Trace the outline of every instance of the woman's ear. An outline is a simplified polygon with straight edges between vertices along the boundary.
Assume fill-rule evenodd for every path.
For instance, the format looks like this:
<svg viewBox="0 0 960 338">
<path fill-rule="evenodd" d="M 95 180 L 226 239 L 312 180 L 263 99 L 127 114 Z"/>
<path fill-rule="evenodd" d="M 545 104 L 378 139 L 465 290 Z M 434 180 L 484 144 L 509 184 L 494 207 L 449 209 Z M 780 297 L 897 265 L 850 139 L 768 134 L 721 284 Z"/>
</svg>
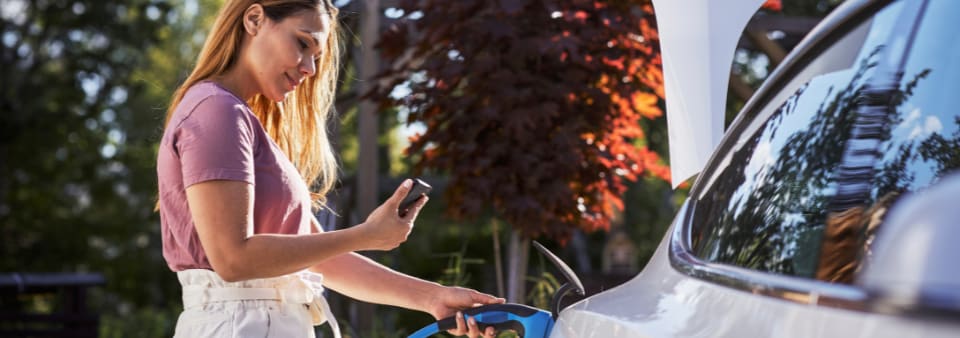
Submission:
<svg viewBox="0 0 960 338">
<path fill-rule="evenodd" d="M 244 28 L 247 33 L 254 36 L 257 35 L 258 31 L 262 26 L 265 19 L 265 16 L 263 8 L 261 4 L 251 4 L 245 11 L 242 17 Z"/>
</svg>

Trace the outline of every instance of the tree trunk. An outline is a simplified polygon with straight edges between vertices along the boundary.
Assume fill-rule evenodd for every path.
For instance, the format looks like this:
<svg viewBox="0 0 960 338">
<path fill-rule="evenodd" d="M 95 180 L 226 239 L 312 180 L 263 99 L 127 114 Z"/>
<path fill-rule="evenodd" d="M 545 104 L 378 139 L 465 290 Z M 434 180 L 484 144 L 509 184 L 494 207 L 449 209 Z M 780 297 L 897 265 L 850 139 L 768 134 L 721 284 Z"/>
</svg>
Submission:
<svg viewBox="0 0 960 338">
<path fill-rule="evenodd" d="M 574 232 L 571 240 L 569 249 L 573 250 L 573 256 L 575 257 L 577 273 L 585 274 L 589 274 L 593 271 L 588 252 L 587 243 L 584 233 L 579 229 Z"/>
<path fill-rule="evenodd" d="M 514 229 L 511 233 L 508 248 L 508 270 L 507 301 L 515 303 L 524 303 L 526 294 L 526 287 L 527 268 L 529 257 L 529 240 L 518 231 Z"/>
<path fill-rule="evenodd" d="M 502 258 L 500 241 L 499 224 L 499 220 L 495 218 L 492 220 L 493 236 L 492 234 L 494 252 L 497 296 L 504 297 L 505 293 Z"/>
<path fill-rule="evenodd" d="M 360 219 L 365 219 L 368 214 L 374 210 L 377 205 L 378 195 L 378 150 L 377 145 L 378 133 L 376 105 L 369 100 L 362 100 L 359 104 L 358 115 L 359 133 L 359 145 L 357 181 L 357 214 Z M 358 93 L 365 93 L 374 80 L 374 76 L 378 73 L 378 64 L 376 51 L 373 47 L 377 40 L 379 34 L 380 0 L 364 0 L 361 5 L 360 27 L 361 43 L 357 71 L 361 80 L 358 84 Z M 369 336 L 368 330 L 373 330 L 376 307 L 369 303 L 357 303 L 356 317 L 350 319 L 356 326 L 361 336 Z M 378 255 L 367 255 L 376 260 Z"/>
</svg>

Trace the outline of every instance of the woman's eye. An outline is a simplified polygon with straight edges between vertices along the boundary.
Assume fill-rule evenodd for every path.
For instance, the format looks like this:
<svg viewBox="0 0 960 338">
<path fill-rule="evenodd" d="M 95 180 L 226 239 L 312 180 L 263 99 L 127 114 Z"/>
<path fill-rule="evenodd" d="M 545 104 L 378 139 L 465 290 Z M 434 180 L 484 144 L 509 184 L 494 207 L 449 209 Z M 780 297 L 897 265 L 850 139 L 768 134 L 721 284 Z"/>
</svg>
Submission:
<svg viewBox="0 0 960 338">
<path fill-rule="evenodd" d="M 301 48 L 302 49 L 306 49 L 308 46 L 303 40 L 299 39 L 298 38 L 298 42 Z"/>
</svg>

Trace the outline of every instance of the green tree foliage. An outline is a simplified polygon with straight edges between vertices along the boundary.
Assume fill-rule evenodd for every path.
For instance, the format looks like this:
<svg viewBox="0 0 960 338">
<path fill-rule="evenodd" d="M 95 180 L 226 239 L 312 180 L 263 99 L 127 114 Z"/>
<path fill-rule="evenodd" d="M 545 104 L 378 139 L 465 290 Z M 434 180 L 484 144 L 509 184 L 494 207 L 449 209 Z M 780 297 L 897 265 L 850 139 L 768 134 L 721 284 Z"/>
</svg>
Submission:
<svg viewBox="0 0 960 338">
<path fill-rule="evenodd" d="M 663 93 L 658 44 L 652 8 L 648 1 L 428 1 L 406 0 L 398 6 L 406 14 L 383 35 L 378 46 L 384 58 L 393 66 L 381 75 L 385 83 L 368 94 L 385 106 L 403 105 L 411 111 L 408 122 L 421 121 L 427 125 L 425 133 L 413 139 L 409 153 L 423 154 L 417 163 L 417 170 L 434 169 L 451 173 L 446 193 L 449 214 L 460 218 L 478 216 L 489 208 L 529 237 L 544 235 L 563 242 L 576 227 L 588 231 L 608 228 L 616 209 L 623 209 L 622 197 L 627 182 L 645 174 L 667 180 L 670 172 L 657 153 L 649 148 L 640 121 L 660 118 Z M 408 87 L 411 94 L 400 98 L 390 95 L 399 87 Z"/>
<path fill-rule="evenodd" d="M 47 1 L 0 1 L 0 22 L 2 26 L 0 64 L 0 162 L 0 272 L 99 272 L 107 278 L 107 285 L 94 294 L 94 310 L 108 315 L 103 320 L 104 336 L 128 336 L 136 334 L 167 336 L 180 301 L 176 279 L 162 260 L 158 216 L 152 211 L 156 198 L 155 149 L 170 93 L 188 70 L 205 31 L 197 29 L 197 20 L 212 17 L 211 1 L 174 0 L 86 1 L 51 0 Z M 117 318 L 139 317 L 137 325 Z"/>
<path fill-rule="evenodd" d="M 135 128 L 141 118 L 125 104 L 142 91 L 142 86 L 130 84 L 130 74 L 145 60 L 142 51 L 157 41 L 156 31 L 168 9 L 166 5 L 149 1 L 129 1 L 124 3 L 67 1 L 12 1 L 3 5 L 3 65 L 0 124 L 0 238 L 0 269 L 10 271 L 103 271 L 111 281 L 127 281 L 110 287 L 128 291 L 143 287 L 127 278 L 121 278 L 111 266 L 121 265 L 130 268 L 123 273 L 155 278 L 148 265 L 133 263 L 151 260 L 158 252 L 150 233 L 155 223 L 151 209 L 155 187 L 154 150 L 150 136 L 153 128 Z"/>
</svg>

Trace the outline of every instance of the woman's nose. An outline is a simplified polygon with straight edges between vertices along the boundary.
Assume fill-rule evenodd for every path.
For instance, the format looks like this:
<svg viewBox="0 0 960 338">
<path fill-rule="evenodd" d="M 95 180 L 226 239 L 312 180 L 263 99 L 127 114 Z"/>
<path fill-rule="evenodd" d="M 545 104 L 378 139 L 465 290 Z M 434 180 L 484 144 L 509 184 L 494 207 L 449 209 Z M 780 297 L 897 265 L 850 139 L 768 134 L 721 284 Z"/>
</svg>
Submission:
<svg viewBox="0 0 960 338">
<path fill-rule="evenodd" d="M 316 72 L 315 58 L 307 57 L 302 58 L 300 65 L 300 70 L 302 74 L 306 77 L 313 76 Z"/>
</svg>

